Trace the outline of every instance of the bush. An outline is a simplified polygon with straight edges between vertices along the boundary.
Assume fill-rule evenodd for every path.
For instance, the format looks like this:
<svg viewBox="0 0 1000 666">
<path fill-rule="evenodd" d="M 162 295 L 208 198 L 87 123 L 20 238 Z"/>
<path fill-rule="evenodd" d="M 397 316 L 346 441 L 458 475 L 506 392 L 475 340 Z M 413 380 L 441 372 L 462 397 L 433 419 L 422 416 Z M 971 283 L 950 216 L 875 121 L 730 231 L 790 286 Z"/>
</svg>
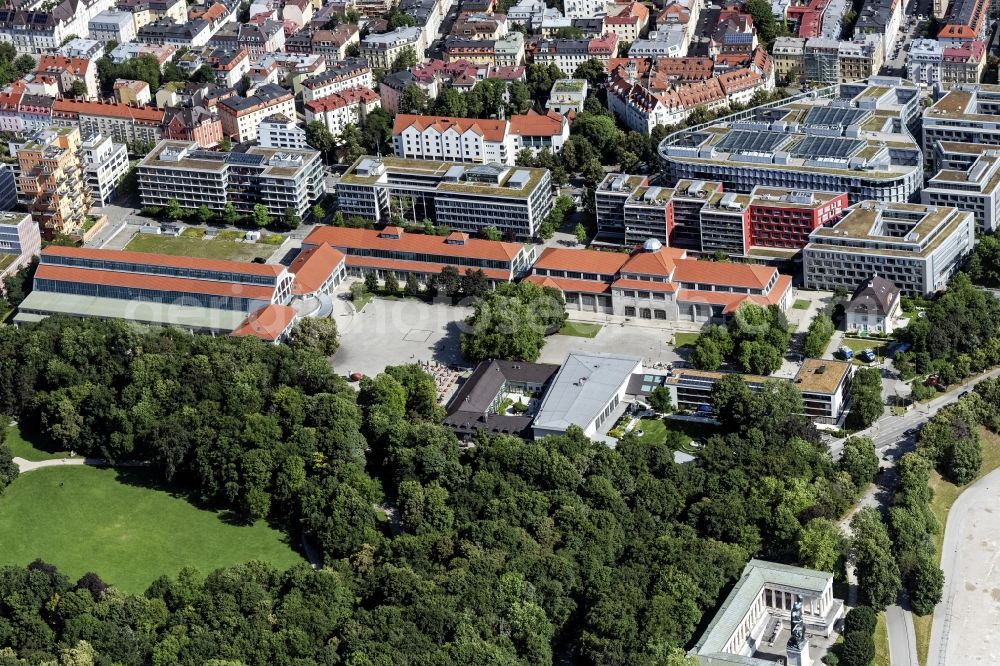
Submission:
<svg viewBox="0 0 1000 666">
<path fill-rule="evenodd" d="M 861 632 L 852 632 L 845 635 L 840 655 L 839 666 L 870 666 L 875 656 L 875 647 L 872 635 Z"/>
<path fill-rule="evenodd" d="M 869 636 L 874 634 L 877 622 L 877 617 L 875 612 L 871 607 L 862 605 L 852 609 L 846 614 L 844 624 L 844 633 L 860 632 Z"/>
<path fill-rule="evenodd" d="M 821 358 L 835 331 L 834 323 L 830 317 L 820 312 L 814 319 L 810 325 L 805 337 L 804 348 L 804 355 L 815 358 Z"/>
</svg>

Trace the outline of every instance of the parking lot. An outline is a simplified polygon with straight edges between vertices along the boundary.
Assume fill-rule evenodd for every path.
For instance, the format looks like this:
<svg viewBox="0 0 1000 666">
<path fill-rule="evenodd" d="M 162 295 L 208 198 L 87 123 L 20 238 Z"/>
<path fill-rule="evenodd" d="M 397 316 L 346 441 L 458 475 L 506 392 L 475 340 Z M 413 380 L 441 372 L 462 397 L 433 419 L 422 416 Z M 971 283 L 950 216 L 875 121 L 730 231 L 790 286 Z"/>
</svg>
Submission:
<svg viewBox="0 0 1000 666">
<path fill-rule="evenodd" d="M 471 313 L 471 308 L 441 304 L 430 304 L 412 299 L 393 300 L 377 298 L 368 303 L 360 313 L 352 314 L 350 305 L 338 296 L 335 309 L 340 336 L 340 347 L 332 360 L 337 373 L 346 375 L 357 371 L 370 376 L 383 371 L 385 367 L 433 360 L 440 363 L 464 365 L 459 346 L 461 324 Z"/>
</svg>

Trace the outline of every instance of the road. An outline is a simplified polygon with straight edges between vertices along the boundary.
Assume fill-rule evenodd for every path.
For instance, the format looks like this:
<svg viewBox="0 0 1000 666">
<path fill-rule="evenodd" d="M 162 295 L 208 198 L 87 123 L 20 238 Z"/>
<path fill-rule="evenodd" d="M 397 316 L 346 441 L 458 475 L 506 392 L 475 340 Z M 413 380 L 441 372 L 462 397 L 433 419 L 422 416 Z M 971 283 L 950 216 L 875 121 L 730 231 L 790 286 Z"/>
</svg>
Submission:
<svg viewBox="0 0 1000 666">
<path fill-rule="evenodd" d="M 913 430 L 927 421 L 942 408 L 957 401 L 964 392 L 969 390 L 980 381 L 1000 376 L 1000 369 L 996 369 L 949 390 L 928 402 L 914 408 L 899 416 L 885 415 L 867 430 L 859 432 L 853 436 L 866 436 L 872 439 L 883 466 L 887 471 L 880 483 L 882 487 L 874 486 L 865 493 L 857 505 L 855 511 L 864 506 L 874 506 L 883 511 L 892 496 L 896 481 L 894 466 L 899 457 L 915 448 L 915 434 Z M 887 607 L 885 614 L 892 666 L 918 666 L 912 615 L 909 610 L 898 605 Z M 853 568 L 848 568 L 848 580 L 851 584 L 851 602 L 856 601 L 856 584 Z M 843 449 L 843 439 L 830 444 L 831 455 L 837 460 Z M 841 522 L 841 527 L 849 534 L 849 523 L 854 511 Z M 928 666 L 936 666 L 945 662 L 928 659 Z M 947 577 L 949 569 L 945 568 L 943 558 L 942 565 Z M 946 540 L 945 554 L 949 547 Z M 944 618 L 948 613 L 940 613 Z"/>
<path fill-rule="evenodd" d="M 26 473 L 35 470 L 49 467 L 70 466 L 80 466 L 85 465 L 99 467 L 140 467 L 149 465 L 149 462 L 139 461 L 126 461 L 119 463 L 110 463 L 107 459 L 82 457 L 62 458 L 39 461 L 30 461 L 26 459 L 14 456 L 13 461 L 18 467 L 20 473 Z"/>
</svg>

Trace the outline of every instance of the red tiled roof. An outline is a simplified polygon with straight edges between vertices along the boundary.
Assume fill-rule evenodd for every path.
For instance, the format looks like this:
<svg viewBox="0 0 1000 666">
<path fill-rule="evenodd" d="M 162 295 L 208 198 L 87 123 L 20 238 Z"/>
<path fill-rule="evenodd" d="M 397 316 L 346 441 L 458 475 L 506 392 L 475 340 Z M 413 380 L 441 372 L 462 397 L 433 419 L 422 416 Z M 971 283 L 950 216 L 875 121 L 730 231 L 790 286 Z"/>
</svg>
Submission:
<svg viewBox="0 0 1000 666">
<path fill-rule="evenodd" d="M 683 282 L 722 285 L 762 289 L 766 287 L 772 276 L 776 273 L 776 268 L 759 265 L 715 262 L 689 259 L 677 260 L 674 281 Z"/>
<path fill-rule="evenodd" d="M 61 98 L 54 100 L 52 108 L 54 114 L 81 114 L 99 116 L 111 116 L 136 120 L 163 123 L 165 110 L 153 107 L 135 107 L 119 103 L 91 102 Z"/>
<path fill-rule="evenodd" d="M 41 257 L 51 256 L 70 257 L 126 262 L 149 265 L 188 268 L 199 268 L 207 270 L 238 273 L 252 275 L 279 276 L 284 270 L 283 266 L 272 264 L 261 264 L 215 259 L 199 258 L 122 250 L 114 250 L 78 247 L 68 247 L 51 245 L 41 251 Z"/>
<path fill-rule="evenodd" d="M 366 256 L 348 255 L 346 261 L 347 266 L 353 268 L 366 268 L 385 269 L 430 274 L 439 274 L 447 264 Z M 481 268 L 487 277 L 494 280 L 507 281 L 511 280 L 511 274 L 508 270 L 489 268 Z M 468 267 L 456 266 L 460 275 L 464 275 L 465 271 Z"/>
<path fill-rule="evenodd" d="M 558 289 L 563 292 L 592 293 L 605 293 L 610 291 L 610 284 L 606 282 L 589 280 L 555 277 L 534 274 L 524 277 L 525 281 L 531 282 L 543 287 L 550 287 Z"/>
<path fill-rule="evenodd" d="M 370 103 L 380 99 L 379 95 L 369 88 L 362 86 L 358 86 L 343 90 L 339 92 L 304 102 L 305 108 L 314 113 L 320 113 L 332 110 L 355 103 Z"/>
<path fill-rule="evenodd" d="M 673 292 L 677 291 L 676 285 L 670 282 L 658 282 L 630 279 L 618 279 L 611 284 L 612 288 L 636 289 L 640 290 L 664 292 Z"/>
<path fill-rule="evenodd" d="M 329 278 L 344 260 L 345 256 L 338 250 L 327 244 L 322 244 L 318 246 L 302 250 L 295 258 L 288 270 L 294 274 L 292 289 L 293 295 L 303 295 L 315 293 Z"/>
<path fill-rule="evenodd" d="M 746 300 L 761 305 L 777 304 L 791 286 L 791 276 L 781 275 L 768 295 L 753 295 L 716 291 L 706 291 L 687 289 L 678 290 L 676 299 L 678 303 L 683 302 L 708 303 L 718 305 L 725 305 L 724 312 L 728 313 L 734 311 Z"/>
<path fill-rule="evenodd" d="M 615 252 L 603 252 L 592 250 L 586 250 L 562 248 L 546 248 L 532 267 L 536 269 L 562 270 L 610 275 L 617 274 L 630 257 L 626 254 Z"/>
<path fill-rule="evenodd" d="M 92 61 L 84 58 L 73 58 L 60 55 L 44 54 L 40 56 L 35 72 L 42 72 L 58 70 L 61 71 L 68 71 L 78 76 L 84 76 L 91 65 Z"/>
<path fill-rule="evenodd" d="M 266 341 L 276 341 L 289 329 L 296 316 L 295 310 L 289 306 L 276 304 L 270 304 L 250 314 L 230 335 L 236 337 L 253 336 Z"/>
<path fill-rule="evenodd" d="M 484 137 L 485 140 L 498 142 L 503 140 L 507 129 L 507 124 L 506 120 L 463 118 L 440 116 L 428 116 L 408 114 L 396 114 L 393 129 L 393 135 L 398 135 L 411 126 L 421 132 L 431 127 L 442 133 L 450 128 L 454 128 L 460 133 L 471 131 Z"/>
<path fill-rule="evenodd" d="M 398 239 L 380 237 L 380 232 L 376 230 L 323 226 L 317 226 L 303 241 L 303 245 L 317 245 L 325 242 L 339 249 L 366 249 L 431 254 L 510 262 L 524 249 L 521 244 L 479 239 L 469 239 L 463 244 L 447 243 L 445 237 L 408 233 L 402 233 Z"/>
<path fill-rule="evenodd" d="M 261 286 L 211 280 L 206 280 L 83 268 L 46 264 L 40 264 L 35 274 L 36 278 L 65 282 L 84 283 L 91 283 L 151 290 L 156 291 L 240 297 L 269 301 L 274 295 L 273 287 Z"/>
<path fill-rule="evenodd" d="M 635 252 L 623 266 L 621 270 L 624 273 L 635 273 L 670 277 L 673 273 L 676 266 L 676 261 L 681 259 L 687 254 L 684 250 L 664 247 L 654 252 L 640 251 Z"/>
<path fill-rule="evenodd" d="M 519 115 L 511 115 L 510 120 L 510 134 L 525 136 L 552 136 L 561 135 L 567 122 L 563 116 L 553 111 L 543 114 L 530 109 L 527 114 Z"/>
</svg>

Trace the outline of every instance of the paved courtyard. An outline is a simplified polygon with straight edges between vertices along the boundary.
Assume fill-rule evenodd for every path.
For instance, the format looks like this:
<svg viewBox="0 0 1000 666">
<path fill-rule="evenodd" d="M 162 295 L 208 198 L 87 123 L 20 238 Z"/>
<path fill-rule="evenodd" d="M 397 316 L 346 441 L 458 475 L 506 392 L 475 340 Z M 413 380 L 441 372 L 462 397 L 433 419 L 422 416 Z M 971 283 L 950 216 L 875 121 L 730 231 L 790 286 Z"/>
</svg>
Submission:
<svg viewBox="0 0 1000 666">
<path fill-rule="evenodd" d="M 682 359 L 669 344 L 673 334 L 669 328 L 661 327 L 612 324 L 603 326 L 594 338 L 590 338 L 562 335 L 549 336 L 538 360 L 545 363 L 562 363 L 570 351 L 579 351 L 624 354 L 642 356 L 647 367 L 651 367 L 658 363 L 664 364 L 677 362 Z"/>
<path fill-rule="evenodd" d="M 460 325 L 471 313 L 471 308 L 439 304 L 430 304 L 411 299 L 394 300 L 375 298 L 359 313 L 353 313 L 350 305 L 337 294 L 334 299 L 337 324 L 340 332 L 340 347 L 332 360 L 337 373 L 346 375 L 357 371 L 369 376 L 377 374 L 388 366 L 434 360 L 440 363 L 465 365 L 459 348 Z"/>
<path fill-rule="evenodd" d="M 994 471 L 964 491 L 950 510 L 943 548 L 942 565 L 946 578 L 943 600 L 936 608 L 927 665 L 932 666 L 1000 663 L 1000 633 L 993 630 L 1000 624 L 1000 471 Z"/>
</svg>

